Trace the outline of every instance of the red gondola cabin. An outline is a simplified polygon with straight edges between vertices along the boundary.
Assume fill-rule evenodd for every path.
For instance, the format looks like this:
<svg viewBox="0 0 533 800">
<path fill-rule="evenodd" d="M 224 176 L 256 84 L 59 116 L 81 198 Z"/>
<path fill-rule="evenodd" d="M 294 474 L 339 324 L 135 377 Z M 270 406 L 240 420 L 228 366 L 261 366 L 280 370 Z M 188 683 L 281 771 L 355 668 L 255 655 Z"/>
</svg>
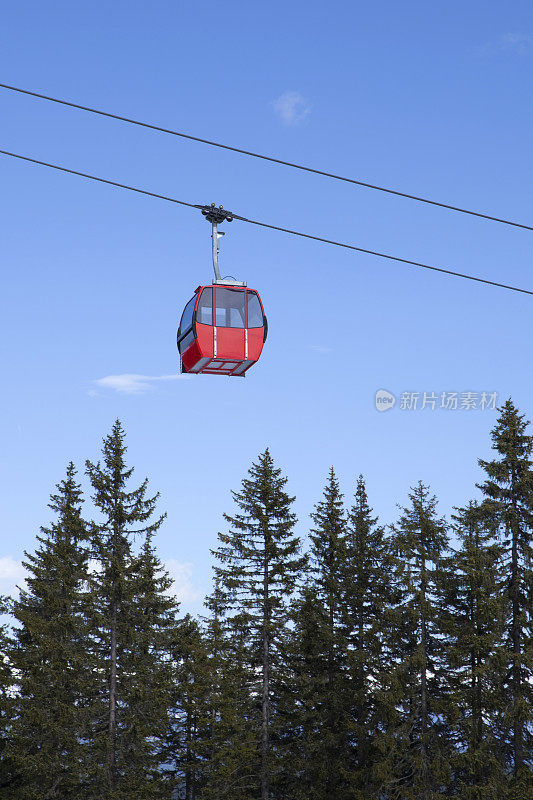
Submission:
<svg viewBox="0 0 533 800">
<path fill-rule="evenodd" d="M 183 311 L 177 336 L 177 342 L 181 360 L 182 372 L 242 376 L 259 359 L 267 333 L 267 322 L 259 295 L 255 290 L 246 288 L 245 284 L 228 281 L 215 281 L 209 286 L 199 286 Z"/>
</svg>

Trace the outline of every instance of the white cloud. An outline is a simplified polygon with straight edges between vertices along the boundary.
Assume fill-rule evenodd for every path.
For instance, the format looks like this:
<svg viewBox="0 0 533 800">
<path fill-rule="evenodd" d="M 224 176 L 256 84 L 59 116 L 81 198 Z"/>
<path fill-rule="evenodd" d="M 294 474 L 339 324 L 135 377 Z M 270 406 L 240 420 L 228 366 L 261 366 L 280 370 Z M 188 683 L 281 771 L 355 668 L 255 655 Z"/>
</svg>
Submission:
<svg viewBox="0 0 533 800">
<path fill-rule="evenodd" d="M 508 33 L 501 37 L 501 45 L 502 49 L 515 52 L 522 54 L 531 50 L 533 43 L 533 37 L 528 35 Z"/>
<path fill-rule="evenodd" d="M 18 591 L 17 586 L 23 587 L 26 575 L 26 571 L 21 562 L 14 559 L 10 556 L 0 557 L 0 594 L 11 596 L 18 596 Z"/>
<path fill-rule="evenodd" d="M 507 33 L 500 36 L 498 40 L 488 42 L 476 48 L 474 52 L 479 56 L 484 57 L 496 56 L 497 54 L 507 53 L 519 55 L 525 55 L 533 51 L 533 36 L 527 34 L 513 33 Z"/>
<path fill-rule="evenodd" d="M 309 114 L 311 110 L 311 106 L 307 100 L 297 91 L 286 91 L 272 103 L 275 112 L 286 125 L 295 125 L 303 121 Z"/>
<path fill-rule="evenodd" d="M 332 348 L 327 347 L 325 346 L 313 345 L 309 345 L 308 348 L 309 349 L 315 352 L 322 354 L 324 354 L 332 352 Z"/>
<path fill-rule="evenodd" d="M 192 581 L 192 564 L 181 562 L 175 559 L 167 559 L 164 563 L 164 565 L 174 583 L 169 592 L 181 602 L 196 602 L 199 598 L 199 593 L 194 587 Z"/>
<path fill-rule="evenodd" d="M 167 559 L 164 565 L 174 583 L 169 592 L 181 602 L 195 603 L 200 597 L 199 591 L 194 587 L 192 579 L 193 567 L 191 563 L 180 562 L 176 559 Z M 0 595 L 18 597 L 18 587 L 25 588 L 26 571 L 21 562 L 14 559 L 10 556 L 0 557 Z M 92 559 L 89 563 L 89 570 L 94 574 L 101 570 L 99 563 Z"/>
<path fill-rule="evenodd" d="M 100 387 L 111 389 L 119 393 L 125 394 L 136 395 L 145 393 L 153 389 L 153 383 L 162 381 L 185 380 L 191 377 L 186 374 L 176 374 L 157 376 L 149 376 L 137 374 L 122 374 L 118 375 L 111 375 L 95 380 L 94 383 Z M 90 390 L 89 395 L 94 396 L 94 390 Z"/>
</svg>

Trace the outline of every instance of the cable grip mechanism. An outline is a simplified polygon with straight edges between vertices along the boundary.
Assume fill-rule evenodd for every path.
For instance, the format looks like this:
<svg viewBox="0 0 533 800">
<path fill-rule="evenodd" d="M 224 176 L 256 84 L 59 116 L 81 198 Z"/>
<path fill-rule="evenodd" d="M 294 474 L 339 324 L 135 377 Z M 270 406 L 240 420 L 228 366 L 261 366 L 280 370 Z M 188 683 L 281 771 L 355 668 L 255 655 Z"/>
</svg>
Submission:
<svg viewBox="0 0 533 800">
<path fill-rule="evenodd" d="M 229 222 L 233 221 L 233 217 L 232 213 L 224 209 L 222 205 L 218 207 L 213 203 L 209 206 L 201 206 L 200 209 L 207 221 L 211 223 L 212 227 L 212 253 L 214 273 L 216 281 L 221 281 L 221 275 L 218 262 L 219 244 L 219 240 L 221 236 L 225 235 L 224 232 L 218 232 L 218 225 L 224 222 Z"/>
</svg>

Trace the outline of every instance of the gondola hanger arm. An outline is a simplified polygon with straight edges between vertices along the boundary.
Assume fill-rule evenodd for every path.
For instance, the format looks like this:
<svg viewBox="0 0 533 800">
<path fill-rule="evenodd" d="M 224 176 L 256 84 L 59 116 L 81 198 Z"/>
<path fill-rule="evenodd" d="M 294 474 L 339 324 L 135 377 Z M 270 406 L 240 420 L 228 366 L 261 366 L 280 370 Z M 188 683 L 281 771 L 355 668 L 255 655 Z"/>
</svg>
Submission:
<svg viewBox="0 0 533 800">
<path fill-rule="evenodd" d="M 219 244 L 219 239 L 226 233 L 218 231 L 218 225 L 223 222 L 229 222 L 233 221 L 233 214 L 224 209 L 222 205 L 217 206 L 213 203 L 209 206 L 197 206 L 205 217 L 207 221 L 211 223 L 212 227 L 212 250 L 213 266 L 215 277 L 215 281 L 220 281 L 222 280 L 218 262 Z"/>
</svg>

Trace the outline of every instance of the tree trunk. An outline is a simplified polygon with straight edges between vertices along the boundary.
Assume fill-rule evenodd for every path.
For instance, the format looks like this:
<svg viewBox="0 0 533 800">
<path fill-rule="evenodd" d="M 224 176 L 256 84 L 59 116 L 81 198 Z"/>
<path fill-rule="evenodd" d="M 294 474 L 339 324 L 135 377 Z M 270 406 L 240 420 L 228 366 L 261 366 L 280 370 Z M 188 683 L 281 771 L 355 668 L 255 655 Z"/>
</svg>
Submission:
<svg viewBox="0 0 533 800">
<path fill-rule="evenodd" d="M 517 710 L 520 706 L 521 692 L 521 678 L 520 661 L 521 645 L 519 589 L 518 549 L 517 536 L 517 525 L 513 525 L 512 540 L 511 596 L 512 600 L 512 628 L 511 632 L 512 646 L 512 682 L 513 704 L 513 736 L 514 774 L 516 775 L 523 766 L 523 738 L 522 721 L 518 718 Z"/>
<path fill-rule="evenodd" d="M 521 645 L 519 585 L 519 566 L 518 545 L 519 531 L 517 494 L 516 489 L 517 477 L 513 468 L 511 479 L 512 512 L 511 521 L 512 548 L 511 561 L 511 584 L 510 589 L 512 608 L 511 637 L 512 645 L 512 675 L 513 737 L 514 775 L 518 773 L 522 767 L 524 758 L 523 751 L 523 729 L 522 722 L 518 715 L 517 710 L 519 709 L 522 691 L 520 661 Z"/>
<path fill-rule="evenodd" d="M 186 719 L 186 758 L 185 781 L 185 800 L 191 800 L 192 796 L 192 776 L 191 753 L 190 743 L 192 734 L 191 713 L 190 709 L 188 709 Z"/>
<path fill-rule="evenodd" d="M 328 665 L 328 693 L 330 697 L 328 719 L 329 733 L 330 742 L 335 740 L 335 734 L 338 723 L 336 719 L 336 709 L 330 699 L 335 695 L 335 665 L 334 660 L 335 656 L 334 609 L 334 603 L 332 591 L 330 590 L 328 603 L 329 605 L 329 642 Z M 333 753 L 327 765 L 326 776 L 326 789 L 329 795 L 332 794 L 335 783 L 335 778 L 339 777 L 333 773 L 334 767 L 334 758 Z"/>
<path fill-rule="evenodd" d="M 110 668 L 109 691 L 109 714 L 108 737 L 108 780 L 111 791 L 114 791 L 116 778 L 116 696 L 117 674 L 117 604 L 115 600 L 112 605 L 110 639 Z"/>
<path fill-rule="evenodd" d="M 364 651 L 363 647 L 364 637 L 364 608 L 363 599 L 361 598 L 360 602 L 358 626 L 359 630 L 358 653 L 358 683 L 359 703 L 356 711 L 359 728 L 359 740 L 356 744 L 359 768 L 362 769 L 363 765 L 363 744 L 364 740 L 362 731 L 365 720 L 364 715 L 364 700 L 366 696 Z"/>
<path fill-rule="evenodd" d="M 482 681 L 479 672 L 482 662 L 482 656 L 479 652 L 478 644 L 472 652 L 473 711 L 474 742 L 475 750 L 481 746 L 483 739 L 483 708 Z M 480 622 L 480 617 L 481 611 L 475 590 L 471 590 L 472 621 L 476 634 L 476 642 L 480 642 L 483 631 Z M 479 535 L 476 528 L 475 535 L 476 556 L 479 552 L 480 548 Z M 478 775 L 480 771 L 478 767 Z"/>
<path fill-rule="evenodd" d="M 422 563 L 421 600 L 421 606 L 420 610 L 421 618 L 421 647 L 422 655 L 421 678 L 421 750 L 422 772 L 423 776 L 422 781 L 422 792 L 421 796 L 422 800 L 426 800 L 429 795 L 429 776 L 427 742 L 428 715 L 427 678 L 427 646 L 428 648 L 427 635 L 426 602 L 426 566 L 425 559 Z"/>
<path fill-rule="evenodd" d="M 263 680 L 262 685 L 262 719 L 261 742 L 261 800 L 269 800 L 270 792 L 269 747 L 270 689 L 270 665 L 269 630 L 270 616 L 269 601 L 268 560 L 265 559 L 263 582 L 263 604 L 262 663 Z"/>
</svg>

